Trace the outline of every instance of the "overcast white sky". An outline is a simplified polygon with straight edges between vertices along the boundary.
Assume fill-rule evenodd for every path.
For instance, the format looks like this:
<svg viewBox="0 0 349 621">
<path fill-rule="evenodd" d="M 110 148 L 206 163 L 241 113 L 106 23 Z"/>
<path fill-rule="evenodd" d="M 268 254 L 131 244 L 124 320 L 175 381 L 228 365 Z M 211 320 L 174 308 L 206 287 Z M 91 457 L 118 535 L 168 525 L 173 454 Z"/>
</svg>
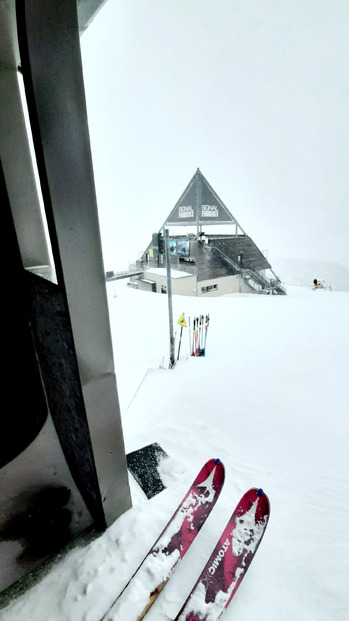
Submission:
<svg viewBox="0 0 349 621">
<path fill-rule="evenodd" d="M 146 0 L 108 0 L 81 39 L 90 132 L 106 269 L 118 269 L 147 247 L 153 233 L 159 229 L 198 167 L 245 231 L 262 250 L 268 250 L 270 262 L 279 257 L 329 260 L 349 267 L 349 172 L 348 168 L 349 126 L 349 9 L 348 0 Z"/>
</svg>

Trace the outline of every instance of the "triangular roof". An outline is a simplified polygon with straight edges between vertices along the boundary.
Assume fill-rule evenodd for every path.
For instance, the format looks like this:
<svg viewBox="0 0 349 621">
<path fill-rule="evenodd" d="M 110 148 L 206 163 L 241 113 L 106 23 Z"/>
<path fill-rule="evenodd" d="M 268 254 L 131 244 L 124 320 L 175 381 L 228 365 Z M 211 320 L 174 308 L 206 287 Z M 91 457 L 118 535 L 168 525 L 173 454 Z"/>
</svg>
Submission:
<svg viewBox="0 0 349 621">
<path fill-rule="evenodd" d="M 196 172 L 192 178 L 166 220 L 163 226 L 187 226 L 210 225 L 235 225 L 239 227 L 242 233 L 244 233 L 237 221 L 198 168 Z"/>
</svg>

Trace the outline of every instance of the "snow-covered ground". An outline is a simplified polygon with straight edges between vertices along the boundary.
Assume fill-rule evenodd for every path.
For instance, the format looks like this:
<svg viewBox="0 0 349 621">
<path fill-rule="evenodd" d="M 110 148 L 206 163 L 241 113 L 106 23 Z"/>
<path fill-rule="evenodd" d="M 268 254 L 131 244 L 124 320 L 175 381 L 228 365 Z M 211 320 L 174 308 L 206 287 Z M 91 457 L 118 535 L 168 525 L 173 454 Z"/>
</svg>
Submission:
<svg viewBox="0 0 349 621">
<path fill-rule="evenodd" d="M 300 258 L 296 259 L 282 258 L 273 259 L 273 268 L 278 275 L 282 274 L 283 280 L 288 282 L 289 285 L 302 286 L 307 286 L 308 283 L 313 283 L 314 278 L 323 282 L 327 288 L 332 288 L 333 290 L 349 292 L 349 270 L 346 266 L 330 261 L 312 260 Z"/>
<path fill-rule="evenodd" d="M 263 487 L 271 500 L 271 516 L 263 542 L 244 580 L 223 618 L 242 621 L 342 621 L 349 618 L 349 453 L 348 449 L 349 423 L 348 353 L 349 349 L 349 292 L 314 291 L 306 287 L 289 287 L 287 296 L 234 295 L 217 298 L 174 297 L 174 320 L 178 336 L 180 328 L 177 322 L 181 315 L 210 314 L 206 358 L 190 358 L 188 329 L 184 329 L 180 360 L 172 371 L 166 368 L 169 358 L 167 296 L 131 290 L 122 283 L 109 286 L 110 310 L 119 391 L 127 453 L 157 441 L 171 457 L 162 462 L 162 476 L 167 489 L 149 501 L 130 478 L 134 506 L 102 535 L 90 542 L 75 548 L 56 562 L 38 583 L 0 612 L 1 621 L 99 621 L 159 534 L 203 464 L 211 457 L 220 457 L 226 468 L 225 485 L 215 508 L 185 557 L 147 615 L 147 621 L 172 620 L 177 614 L 241 495 L 250 487 Z"/>
</svg>

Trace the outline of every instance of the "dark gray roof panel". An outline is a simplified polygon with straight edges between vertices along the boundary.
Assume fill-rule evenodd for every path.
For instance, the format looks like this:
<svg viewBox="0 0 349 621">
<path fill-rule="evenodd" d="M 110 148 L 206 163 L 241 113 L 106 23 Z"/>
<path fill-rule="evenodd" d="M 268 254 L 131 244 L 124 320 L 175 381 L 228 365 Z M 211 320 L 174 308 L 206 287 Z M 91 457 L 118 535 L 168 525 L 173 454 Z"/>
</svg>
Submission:
<svg viewBox="0 0 349 621">
<path fill-rule="evenodd" d="M 208 236 L 208 243 L 211 248 L 216 248 L 237 264 L 243 269 L 247 269 L 258 270 L 267 269 L 271 267 L 268 261 L 250 237 L 246 236 L 223 236 Z"/>
</svg>

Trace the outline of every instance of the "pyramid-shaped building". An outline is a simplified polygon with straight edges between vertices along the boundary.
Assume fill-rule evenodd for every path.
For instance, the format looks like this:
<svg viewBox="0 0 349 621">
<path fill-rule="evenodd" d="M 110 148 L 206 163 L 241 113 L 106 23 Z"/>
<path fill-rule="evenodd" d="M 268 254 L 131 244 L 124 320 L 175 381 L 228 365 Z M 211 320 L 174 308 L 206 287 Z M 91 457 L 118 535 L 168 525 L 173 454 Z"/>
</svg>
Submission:
<svg viewBox="0 0 349 621">
<path fill-rule="evenodd" d="M 172 286 L 173 293 L 188 295 L 221 295 L 238 292 L 286 294 L 286 292 L 279 279 L 273 271 L 267 259 L 254 242 L 245 232 L 198 168 L 159 231 L 153 234 L 152 239 L 141 259 L 144 275 L 140 277 L 137 284 L 138 288 L 161 292 L 166 292 L 165 256 L 161 251 L 163 240 L 162 234 L 165 228 L 169 230 L 169 240 Z M 220 230 L 215 234 L 215 227 Z"/>
</svg>

